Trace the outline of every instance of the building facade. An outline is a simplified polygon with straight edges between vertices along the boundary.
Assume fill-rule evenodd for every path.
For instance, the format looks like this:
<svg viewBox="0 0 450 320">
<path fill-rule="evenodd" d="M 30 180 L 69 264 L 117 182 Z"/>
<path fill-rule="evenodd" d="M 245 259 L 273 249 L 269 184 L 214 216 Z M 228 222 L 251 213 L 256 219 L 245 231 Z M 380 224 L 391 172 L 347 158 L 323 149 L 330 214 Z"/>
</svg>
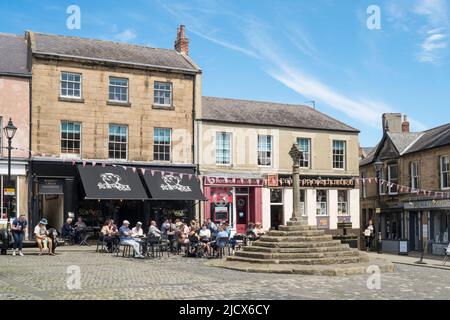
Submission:
<svg viewBox="0 0 450 320">
<path fill-rule="evenodd" d="M 33 183 L 31 219 L 34 223 L 45 216 L 51 225 L 59 229 L 68 215 L 85 216 L 87 220 L 101 220 L 110 216 L 118 220 L 127 219 L 132 222 L 143 221 L 147 224 L 149 220 L 177 214 L 181 216 L 193 214 L 194 207 L 189 196 L 176 199 L 170 196 L 155 197 L 150 186 L 139 186 L 139 182 L 159 176 L 160 180 L 168 181 L 168 188 L 174 190 L 181 185 L 196 181 L 195 168 L 193 160 L 194 123 L 195 111 L 199 108 L 201 89 L 201 69 L 187 56 L 188 44 L 183 25 L 178 29 L 176 50 L 159 49 L 106 41 L 43 34 L 27 32 L 32 58 L 32 130 L 31 137 L 32 155 L 30 166 Z M 123 191 L 123 195 L 102 192 L 106 189 Z M 136 185 L 137 193 L 129 192 L 125 186 Z M 102 181 L 90 181 L 90 175 L 102 176 Z M 90 190 L 91 183 L 98 186 L 98 190 Z M 127 178 L 130 184 L 122 184 Z"/>
<path fill-rule="evenodd" d="M 9 217 L 15 217 L 23 213 L 27 214 L 28 206 L 28 189 L 27 170 L 29 154 L 30 102 L 30 81 L 31 75 L 28 66 L 28 52 L 26 39 L 22 36 L 0 34 L 0 126 L 1 130 L 0 147 L 0 185 L 1 189 L 0 210 L 0 225 L 6 225 L 9 200 L 11 200 L 11 212 L 9 212 Z M 12 141 L 12 147 L 14 148 L 11 152 L 12 159 L 11 166 L 11 182 L 8 181 L 8 142 L 4 134 L 3 129 L 11 119 L 17 130 Z"/>
<path fill-rule="evenodd" d="M 377 236 L 380 232 L 384 252 L 401 253 L 424 250 L 428 253 L 440 255 L 448 245 L 450 202 L 449 165 L 450 147 L 450 125 L 445 125 L 422 132 L 410 132 L 409 123 L 406 118 L 402 120 L 402 114 L 385 114 L 383 118 L 384 136 L 377 146 L 360 164 L 361 178 L 367 178 L 361 189 L 361 228 L 365 228 L 369 219 L 373 220 Z M 382 165 L 379 182 L 374 180 L 377 176 L 374 164 L 378 160 Z M 372 178 L 372 183 L 368 183 L 368 178 Z"/>
<path fill-rule="evenodd" d="M 205 196 L 208 200 L 203 204 L 202 218 L 211 218 L 216 221 L 229 221 L 237 233 L 244 233 L 248 222 L 260 222 L 265 230 L 275 228 L 292 218 L 293 199 L 292 176 L 292 160 L 288 154 L 294 143 L 298 143 L 304 155 L 301 165 L 301 209 L 309 224 L 316 225 L 332 233 L 336 231 L 338 221 L 351 222 L 355 231 L 359 234 L 359 192 L 354 180 L 359 176 L 358 163 L 358 131 L 309 107 L 243 100 L 203 97 L 201 117 L 197 119 L 199 141 L 197 147 L 199 165 Z"/>
</svg>

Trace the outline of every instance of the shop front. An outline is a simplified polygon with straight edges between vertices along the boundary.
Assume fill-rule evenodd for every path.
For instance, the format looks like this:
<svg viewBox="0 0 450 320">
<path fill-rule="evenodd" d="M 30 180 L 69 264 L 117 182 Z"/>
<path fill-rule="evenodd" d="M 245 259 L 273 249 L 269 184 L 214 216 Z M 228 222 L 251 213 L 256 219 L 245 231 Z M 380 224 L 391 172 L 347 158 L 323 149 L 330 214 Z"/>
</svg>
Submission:
<svg viewBox="0 0 450 320">
<path fill-rule="evenodd" d="M 0 160 L 0 186 L 2 191 L 0 195 L 0 226 L 6 226 L 7 222 L 9 203 L 10 201 L 11 208 L 11 212 L 9 212 L 9 217 L 13 218 L 21 214 L 27 214 L 27 198 L 28 190 L 26 174 L 27 174 L 27 162 L 21 161 L 13 160 L 11 164 L 11 181 L 8 181 L 8 165 L 7 160 Z"/>
<path fill-rule="evenodd" d="M 430 243 L 426 249 L 427 253 L 434 255 L 445 255 L 445 250 L 449 244 L 449 236 L 450 228 L 449 224 L 450 216 L 450 199 L 435 199 L 431 200 L 421 200 L 409 201 L 404 203 L 404 208 L 408 216 L 409 228 L 408 239 L 410 251 L 423 251 L 423 239 Z"/>
<path fill-rule="evenodd" d="M 203 180 L 204 188 L 204 193 L 207 200 L 204 204 L 204 219 L 210 218 L 217 223 L 228 221 L 233 231 L 239 234 L 245 234 L 247 226 L 249 222 L 258 223 L 262 223 L 262 188 L 265 180 L 261 177 L 246 178 L 230 177 L 204 176 Z"/>
<path fill-rule="evenodd" d="M 106 219 L 111 218 L 118 224 L 125 219 L 134 224 L 139 221 L 143 222 L 146 229 L 152 219 L 161 222 L 166 218 L 174 219 L 179 218 L 187 222 L 195 216 L 195 200 L 204 200 L 196 175 L 192 167 L 183 168 L 139 166 L 139 168 L 117 164 L 102 164 L 86 163 L 80 164 L 57 162 L 34 162 L 34 168 L 35 190 L 33 199 L 34 217 L 32 223 L 36 224 L 39 219 L 46 217 L 50 225 L 60 230 L 67 216 L 83 217 L 88 226 L 99 227 Z"/>
</svg>

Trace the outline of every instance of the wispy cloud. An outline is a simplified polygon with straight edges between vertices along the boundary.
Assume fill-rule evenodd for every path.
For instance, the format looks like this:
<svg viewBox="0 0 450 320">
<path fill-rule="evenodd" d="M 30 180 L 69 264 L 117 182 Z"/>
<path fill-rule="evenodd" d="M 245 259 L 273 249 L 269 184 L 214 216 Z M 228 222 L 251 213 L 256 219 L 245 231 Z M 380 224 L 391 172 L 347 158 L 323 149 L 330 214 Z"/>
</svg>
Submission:
<svg viewBox="0 0 450 320">
<path fill-rule="evenodd" d="M 449 25 L 448 16 L 448 8 L 445 0 L 420 0 L 414 8 L 414 12 L 420 16 L 424 17 L 426 20 L 426 24 L 420 31 L 422 42 L 420 46 L 420 50 L 417 56 L 418 61 L 435 64 L 439 64 L 442 58 L 443 52 L 448 46 L 448 29 Z"/>
<path fill-rule="evenodd" d="M 135 31 L 131 29 L 126 29 L 124 31 L 114 35 L 114 39 L 123 42 L 127 42 L 133 40 L 137 38 L 137 35 Z"/>
</svg>

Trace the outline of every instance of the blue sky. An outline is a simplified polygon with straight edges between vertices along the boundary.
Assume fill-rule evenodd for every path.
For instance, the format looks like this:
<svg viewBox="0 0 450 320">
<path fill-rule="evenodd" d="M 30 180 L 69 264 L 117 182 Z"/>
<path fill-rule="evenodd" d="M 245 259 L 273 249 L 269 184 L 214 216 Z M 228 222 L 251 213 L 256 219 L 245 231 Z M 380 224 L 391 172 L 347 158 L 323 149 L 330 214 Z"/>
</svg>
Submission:
<svg viewBox="0 0 450 320">
<path fill-rule="evenodd" d="M 165 48 L 172 48 L 178 24 L 185 24 L 190 42 L 190 54 L 203 70 L 203 95 L 295 103 L 302 103 L 312 100 L 316 102 L 317 109 L 361 130 L 361 146 L 374 146 L 381 136 L 381 113 L 386 112 L 400 112 L 408 115 L 412 123 L 412 130 L 418 131 L 449 122 L 450 93 L 449 14 L 450 1 L 444 0 L 351 0 L 290 0 L 275 1 L 253 0 L 227 0 L 165 1 L 161 0 L 107 1 L 48 1 L 17 0 L 0 2 L 0 32 L 21 34 L 26 30 L 120 41 Z M 67 7 L 74 4 L 81 8 L 81 30 L 70 30 L 66 27 Z M 369 30 L 366 25 L 367 9 L 371 5 L 378 5 L 381 10 L 381 30 Z"/>
</svg>

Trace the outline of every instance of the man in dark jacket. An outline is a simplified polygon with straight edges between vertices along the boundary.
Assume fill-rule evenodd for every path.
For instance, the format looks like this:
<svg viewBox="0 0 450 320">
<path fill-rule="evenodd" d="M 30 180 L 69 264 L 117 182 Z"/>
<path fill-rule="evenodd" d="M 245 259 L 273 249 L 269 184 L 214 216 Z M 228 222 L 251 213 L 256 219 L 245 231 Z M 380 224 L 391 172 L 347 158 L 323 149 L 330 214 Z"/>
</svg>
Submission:
<svg viewBox="0 0 450 320">
<path fill-rule="evenodd" d="M 72 224 L 72 219 L 70 218 L 68 218 L 62 228 L 61 233 L 62 237 L 65 238 L 69 238 L 71 242 L 73 242 L 75 234 L 75 231 L 71 224 Z"/>
</svg>

